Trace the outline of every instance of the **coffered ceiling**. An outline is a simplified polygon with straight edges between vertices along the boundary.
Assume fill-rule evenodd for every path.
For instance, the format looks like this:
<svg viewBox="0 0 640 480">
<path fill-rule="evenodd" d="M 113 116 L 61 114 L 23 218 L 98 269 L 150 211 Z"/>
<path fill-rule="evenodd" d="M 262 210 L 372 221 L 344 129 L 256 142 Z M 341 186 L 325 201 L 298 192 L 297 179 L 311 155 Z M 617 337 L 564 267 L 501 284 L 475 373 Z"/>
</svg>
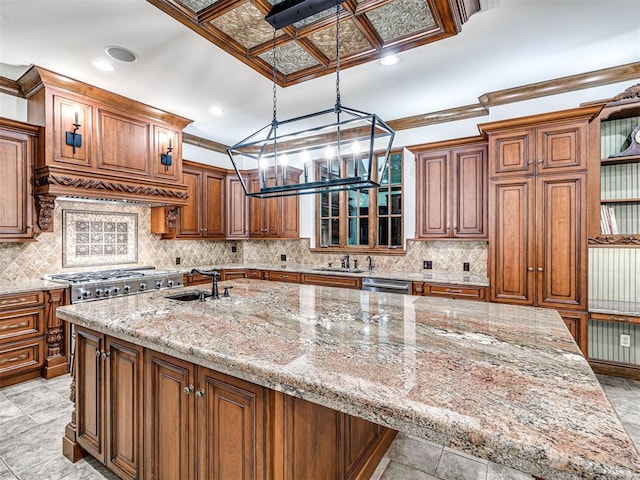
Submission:
<svg viewBox="0 0 640 480">
<path fill-rule="evenodd" d="M 147 0 L 151 3 L 266 77 L 273 78 L 274 53 L 276 69 L 276 80 L 280 86 L 287 86 L 334 72 L 336 68 L 336 10 L 331 8 L 276 31 L 274 52 L 274 29 L 265 19 L 266 14 L 281 0 Z M 457 34 L 470 16 L 479 10 L 479 0 L 346 0 L 339 9 L 339 57 L 341 69 L 350 67 Z"/>
</svg>

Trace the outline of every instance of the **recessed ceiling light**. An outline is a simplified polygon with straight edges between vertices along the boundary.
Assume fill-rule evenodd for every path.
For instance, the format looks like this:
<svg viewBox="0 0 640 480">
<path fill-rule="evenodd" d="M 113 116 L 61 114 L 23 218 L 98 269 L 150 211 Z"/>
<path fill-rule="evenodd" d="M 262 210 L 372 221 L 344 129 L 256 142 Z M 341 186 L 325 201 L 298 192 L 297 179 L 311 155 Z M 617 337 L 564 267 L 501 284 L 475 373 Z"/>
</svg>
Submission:
<svg viewBox="0 0 640 480">
<path fill-rule="evenodd" d="M 91 63 L 95 66 L 95 67 L 103 71 L 113 71 L 114 69 L 113 65 L 112 65 L 108 62 L 104 60 L 96 60 Z"/>
<path fill-rule="evenodd" d="M 109 46 L 105 48 L 105 51 L 110 57 L 120 61 L 129 63 L 131 62 L 135 62 L 138 58 L 136 54 L 130 50 L 126 48 L 118 46 Z"/>
<path fill-rule="evenodd" d="M 380 63 L 385 66 L 388 66 L 393 65 L 399 62 L 399 57 L 395 55 L 387 55 L 380 60 Z"/>
<path fill-rule="evenodd" d="M 209 109 L 209 111 L 210 113 L 215 116 L 222 116 L 224 112 L 222 108 L 218 106 L 214 106 Z"/>
</svg>

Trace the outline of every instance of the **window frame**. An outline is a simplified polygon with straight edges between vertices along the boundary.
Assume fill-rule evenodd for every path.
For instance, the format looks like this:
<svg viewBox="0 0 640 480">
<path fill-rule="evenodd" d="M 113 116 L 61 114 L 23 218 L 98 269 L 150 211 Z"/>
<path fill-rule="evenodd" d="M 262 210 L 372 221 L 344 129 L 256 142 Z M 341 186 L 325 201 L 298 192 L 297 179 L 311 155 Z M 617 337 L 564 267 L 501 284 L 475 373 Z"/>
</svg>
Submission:
<svg viewBox="0 0 640 480">
<path fill-rule="evenodd" d="M 315 228 L 315 246 L 312 250 L 313 252 L 338 253 L 383 253 L 387 255 L 395 255 L 405 254 L 404 235 L 405 230 L 404 226 L 405 210 L 404 150 L 401 148 L 390 150 L 389 157 L 400 154 L 401 170 L 401 180 L 399 184 L 392 184 L 380 185 L 391 193 L 391 186 L 400 186 L 401 200 L 400 207 L 401 211 L 400 215 L 393 215 L 389 214 L 379 215 L 378 202 L 380 187 L 369 189 L 369 202 L 367 218 L 368 222 L 368 245 L 348 245 L 348 222 L 350 217 L 348 210 L 348 190 L 339 191 L 339 208 L 337 217 L 322 217 L 322 194 L 316 195 Z M 400 217 L 400 245 L 378 245 L 379 223 L 380 218 L 390 219 L 392 217 Z M 323 246 L 321 242 L 321 222 L 322 218 L 339 218 L 339 244 Z M 320 178 L 320 167 L 326 163 L 320 160 L 314 164 L 315 178 Z M 343 157 L 340 164 L 341 169 L 346 169 L 349 158 Z M 386 152 L 374 152 L 374 166 L 377 167 L 377 159 Z M 390 160 L 384 168 L 390 183 L 391 177 L 389 170 Z"/>
</svg>

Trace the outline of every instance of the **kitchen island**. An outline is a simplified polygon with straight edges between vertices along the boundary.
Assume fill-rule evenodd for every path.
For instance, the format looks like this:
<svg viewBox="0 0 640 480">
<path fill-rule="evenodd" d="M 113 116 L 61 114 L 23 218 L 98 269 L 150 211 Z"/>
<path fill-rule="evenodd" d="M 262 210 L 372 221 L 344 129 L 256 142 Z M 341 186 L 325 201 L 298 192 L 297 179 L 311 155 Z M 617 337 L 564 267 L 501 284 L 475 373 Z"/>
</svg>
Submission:
<svg viewBox="0 0 640 480">
<path fill-rule="evenodd" d="M 374 460 L 391 430 L 399 430 L 547 479 L 581 478 L 640 479 L 640 457 L 559 315 L 552 310 L 525 307 L 252 280 L 221 282 L 220 287 L 232 285 L 231 296 L 215 301 L 178 302 L 164 297 L 197 289 L 173 290 L 58 308 L 58 316 L 92 332 L 131 343 L 131 347 L 119 350 L 121 358 L 144 357 L 144 366 L 156 372 L 145 372 L 145 390 L 152 379 L 169 375 L 167 370 L 152 369 L 154 354 L 203 367 L 248 384 L 268 389 L 267 396 L 254 395 L 254 401 L 268 403 L 267 425 L 284 425 L 279 433 L 287 435 L 287 422 L 276 419 L 289 416 L 281 406 L 294 398 L 390 429 L 379 433 L 369 453 Z M 262 466 L 275 478 L 288 477 L 286 465 L 273 451 L 290 453 L 294 444 L 272 436 L 259 448 L 268 466 Z M 82 391 L 81 381 L 95 365 L 97 356 L 115 356 L 109 348 L 97 348 L 93 354 L 77 357 L 75 391 Z M 146 426 L 139 443 L 151 442 L 154 433 Z M 145 391 L 145 416 L 155 400 Z M 67 440 L 73 436 L 74 418 L 67 430 Z M 187 385 L 200 392 L 200 384 Z M 65 451 L 70 456 L 70 440 Z"/>
</svg>

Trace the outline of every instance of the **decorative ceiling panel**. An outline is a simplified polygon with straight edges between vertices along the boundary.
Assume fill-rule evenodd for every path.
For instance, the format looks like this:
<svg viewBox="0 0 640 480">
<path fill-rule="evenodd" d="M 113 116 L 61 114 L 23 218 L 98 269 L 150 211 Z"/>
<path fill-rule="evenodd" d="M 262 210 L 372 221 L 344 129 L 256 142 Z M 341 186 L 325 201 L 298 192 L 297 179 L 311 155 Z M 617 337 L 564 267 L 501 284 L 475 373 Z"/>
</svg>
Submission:
<svg viewBox="0 0 640 480">
<path fill-rule="evenodd" d="M 288 75 L 292 73 L 301 71 L 320 64 L 317 60 L 306 52 L 298 43 L 292 41 L 285 44 L 276 46 L 276 61 L 277 71 L 284 75 Z M 259 55 L 262 60 L 269 64 L 270 68 L 273 69 L 273 51 L 269 50 Z"/>
<path fill-rule="evenodd" d="M 359 53 L 366 50 L 373 48 L 371 44 L 365 37 L 352 20 L 345 20 L 340 23 L 339 35 L 340 37 L 340 44 L 339 53 L 341 58 Z M 311 34 L 307 37 L 329 60 L 335 61 L 336 53 L 336 25 L 333 24 L 327 28 L 318 31 Z"/>
<path fill-rule="evenodd" d="M 264 43 L 273 39 L 273 28 L 264 19 L 264 14 L 250 2 L 246 1 L 235 8 L 215 18 L 209 22 L 211 26 L 218 29 L 239 43 L 239 44 L 248 49 Z"/>
<path fill-rule="evenodd" d="M 347 0 L 340 8 L 340 68 L 346 68 L 377 59 L 389 53 L 396 53 L 457 34 L 471 15 L 480 9 L 479 0 Z M 272 58 L 273 28 L 264 19 L 272 6 L 284 0 L 146 0 L 268 78 L 272 78 Z M 281 87 L 335 72 L 335 8 L 331 8 L 277 31 L 277 82 Z"/>
<path fill-rule="evenodd" d="M 414 33 L 431 29 L 435 27 L 436 25 L 433 15 L 427 3 L 422 0 L 399 0 L 388 4 L 365 13 L 384 42 L 387 43 Z"/>
</svg>

